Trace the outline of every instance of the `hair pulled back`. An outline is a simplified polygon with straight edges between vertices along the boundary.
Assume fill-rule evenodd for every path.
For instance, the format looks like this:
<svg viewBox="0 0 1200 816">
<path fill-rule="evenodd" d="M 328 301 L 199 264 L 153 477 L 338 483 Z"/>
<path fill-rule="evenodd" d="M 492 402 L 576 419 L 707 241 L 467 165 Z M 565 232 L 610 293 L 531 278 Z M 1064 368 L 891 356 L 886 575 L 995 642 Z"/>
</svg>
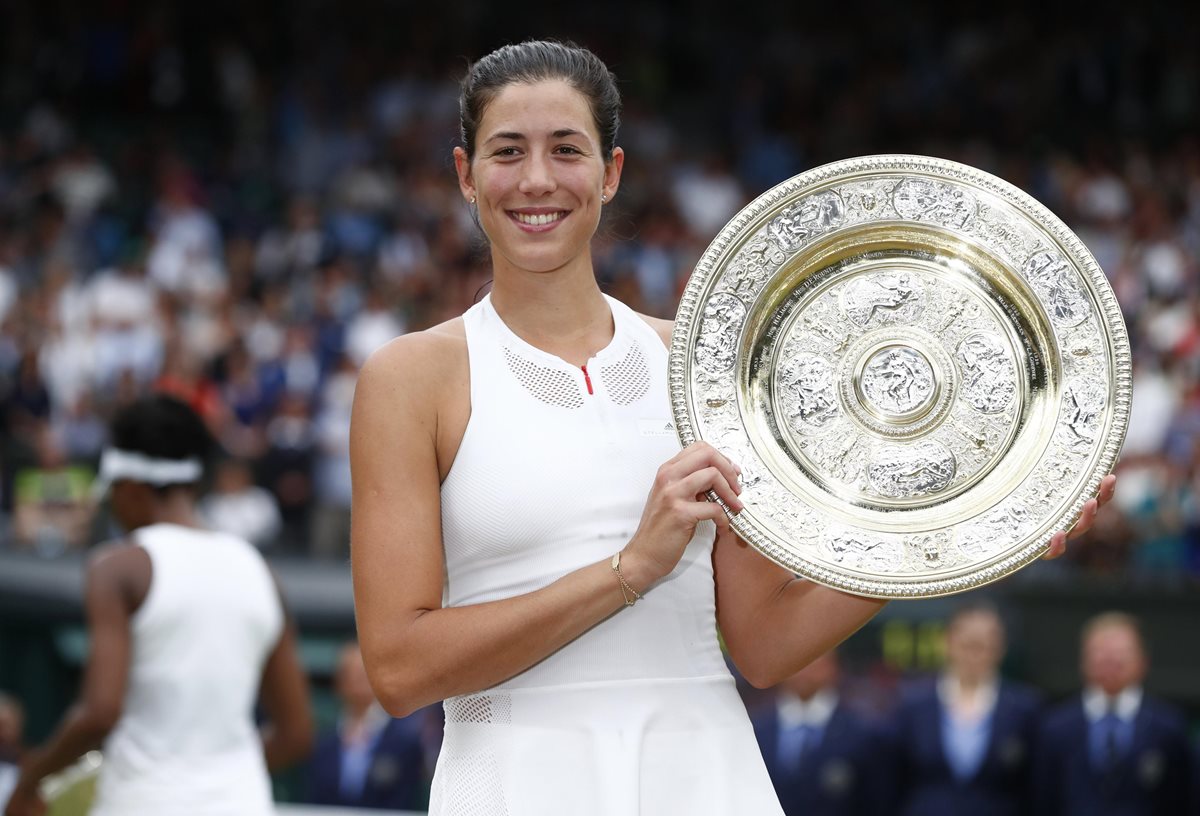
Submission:
<svg viewBox="0 0 1200 816">
<path fill-rule="evenodd" d="M 460 105 L 461 138 L 468 157 L 473 158 L 478 127 L 487 107 L 504 87 L 514 84 L 530 84 L 547 80 L 564 80 L 587 99 L 600 137 L 603 159 L 611 159 L 619 127 L 621 102 L 614 75 L 595 54 L 573 43 L 538 40 L 503 46 L 472 64 L 461 84 Z"/>
</svg>

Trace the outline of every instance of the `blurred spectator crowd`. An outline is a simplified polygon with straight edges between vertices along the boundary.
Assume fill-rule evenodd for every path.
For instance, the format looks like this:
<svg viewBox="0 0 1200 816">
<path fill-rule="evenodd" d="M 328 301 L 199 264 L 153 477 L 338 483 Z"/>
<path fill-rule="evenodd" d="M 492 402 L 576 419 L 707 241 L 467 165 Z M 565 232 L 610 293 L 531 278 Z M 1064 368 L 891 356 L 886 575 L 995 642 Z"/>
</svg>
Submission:
<svg viewBox="0 0 1200 816">
<path fill-rule="evenodd" d="M 0 19 L 0 543 L 49 555 L 86 546 L 106 532 L 90 501 L 89 487 L 112 408 L 151 388 L 186 398 L 205 416 L 225 452 L 204 510 L 214 526 L 243 534 L 269 551 L 340 559 L 348 553 L 349 479 L 347 432 L 356 371 L 371 351 L 392 337 L 452 318 L 474 302 L 490 277 L 483 242 L 454 181 L 450 152 L 457 140 L 457 86 L 467 61 L 506 41 L 546 35 L 575 39 L 596 50 L 618 74 L 626 101 L 620 140 L 627 157 L 621 190 L 593 246 L 603 288 L 646 313 L 670 316 L 691 269 L 717 231 L 744 204 L 775 183 L 825 161 L 869 153 L 916 152 L 960 160 L 996 174 L 1034 194 L 1080 234 L 1109 276 L 1131 329 L 1136 395 L 1117 498 L 1071 566 L 1092 572 L 1168 578 L 1200 573 L 1200 128 L 1200 30 L 1195 9 L 1165 7 L 1076 18 L 1048 8 L 1038 19 L 1000 8 L 975 21 L 940 7 L 879 9 L 873 27 L 849 26 L 831 11 L 766 7 L 727 27 L 725 16 L 694 9 L 684 25 L 664 8 L 606 7 L 540 16 L 536 27 L 482 3 L 466 2 L 452 25 L 435 10 L 368 2 L 350 13 L 329 2 L 294 3 L 10 3 Z"/>
</svg>

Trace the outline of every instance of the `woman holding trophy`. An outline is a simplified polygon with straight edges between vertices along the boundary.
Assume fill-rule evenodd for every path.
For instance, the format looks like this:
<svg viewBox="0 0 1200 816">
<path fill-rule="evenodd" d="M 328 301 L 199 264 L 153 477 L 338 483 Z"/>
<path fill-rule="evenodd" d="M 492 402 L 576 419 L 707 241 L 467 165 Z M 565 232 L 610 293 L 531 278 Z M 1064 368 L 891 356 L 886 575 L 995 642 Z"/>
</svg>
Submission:
<svg viewBox="0 0 1200 816">
<path fill-rule="evenodd" d="M 596 813 L 776 814 L 781 813 L 718 641 L 717 627 L 738 670 L 756 685 L 768 687 L 839 643 L 869 620 L 885 603 L 802 580 L 749 547 L 733 533 L 728 515 L 741 511 L 739 465 L 703 441 L 680 449 L 667 396 L 671 323 L 642 316 L 601 292 L 594 275 L 590 243 L 604 208 L 618 193 L 625 154 L 616 144 L 620 102 L 612 74 L 592 53 L 569 44 L 530 42 L 502 48 L 473 64 L 461 88 L 462 144 L 453 151 L 460 189 L 489 242 L 495 287 L 462 317 L 391 342 L 368 360 L 358 382 L 351 433 L 353 485 L 353 572 L 360 641 L 371 682 L 385 708 L 397 716 L 444 699 L 447 730 L 433 785 L 431 814 Z M 1099 503 L 1085 505 L 1075 533 L 1090 527 Z M 1047 555 L 1062 555 L 1067 535 L 1055 534 Z M 1100 502 L 1112 496 L 1111 476 L 1100 491 Z"/>
</svg>

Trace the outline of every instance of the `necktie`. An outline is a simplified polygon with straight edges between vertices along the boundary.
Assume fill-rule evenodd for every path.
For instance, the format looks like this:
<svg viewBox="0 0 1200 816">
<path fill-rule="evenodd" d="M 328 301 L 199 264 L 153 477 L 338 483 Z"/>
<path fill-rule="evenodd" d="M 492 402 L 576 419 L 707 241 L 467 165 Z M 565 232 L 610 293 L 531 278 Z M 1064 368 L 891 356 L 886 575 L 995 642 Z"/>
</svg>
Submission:
<svg viewBox="0 0 1200 816">
<path fill-rule="evenodd" d="M 814 746 L 815 731 L 812 725 L 806 723 L 781 730 L 779 755 L 780 763 L 786 768 L 794 768 L 803 764 Z"/>
<path fill-rule="evenodd" d="M 1120 731 L 1122 726 L 1121 720 L 1111 709 L 1094 723 L 1093 753 L 1097 766 L 1102 769 L 1110 769 L 1119 761 L 1122 752 L 1121 737 Z"/>
</svg>

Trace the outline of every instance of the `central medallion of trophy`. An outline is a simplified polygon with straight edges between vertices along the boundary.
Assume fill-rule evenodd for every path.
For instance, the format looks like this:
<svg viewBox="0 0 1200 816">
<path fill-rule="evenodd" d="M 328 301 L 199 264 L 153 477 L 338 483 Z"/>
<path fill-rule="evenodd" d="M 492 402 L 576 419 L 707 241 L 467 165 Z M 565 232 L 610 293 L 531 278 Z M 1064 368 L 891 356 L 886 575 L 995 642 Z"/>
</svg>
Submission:
<svg viewBox="0 0 1200 816">
<path fill-rule="evenodd" d="M 934 370 L 927 357 L 912 346 L 889 344 L 863 360 L 859 373 L 855 380 L 855 391 L 861 408 L 889 422 L 902 423 L 926 413 L 933 402 L 936 384 Z"/>
</svg>

